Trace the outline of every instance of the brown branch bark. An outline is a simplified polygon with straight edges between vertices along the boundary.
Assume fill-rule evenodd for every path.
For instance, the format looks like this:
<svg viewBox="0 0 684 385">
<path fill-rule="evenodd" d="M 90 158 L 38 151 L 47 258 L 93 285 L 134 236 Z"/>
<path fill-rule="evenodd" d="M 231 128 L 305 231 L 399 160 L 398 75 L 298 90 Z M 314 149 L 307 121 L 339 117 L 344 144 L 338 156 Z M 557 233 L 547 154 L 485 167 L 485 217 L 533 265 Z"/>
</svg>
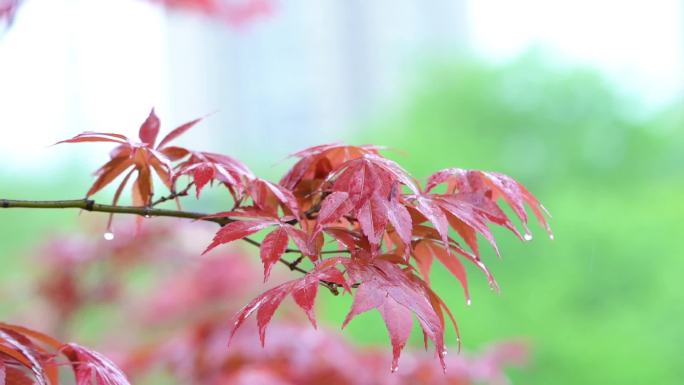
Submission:
<svg viewBox="0 0 684 385">
<path fill-rule="evenodd" d="M 192 219 L 212 222 L 222 226 L 235 221 L 229 217 L 222 218 L 207 218 L 211 214 L 204 213 L 134 206 L 119 206 L 96 203 L 94 200 L 86 199 L 45 201 L 0 199 L 0 207 L 5 208 L 59 209 L 80 209 L 93 212 L 99 212 L 117 214 L 126 214 L 137 215 L 147 217 L 166 217 Z M 293 271 L 297 271 L 304 274 L 309 272 L 298 266 L 301 259 L 291 262 L 282 258 L 279 260 Z M 329 289 L 335 295 L 339 294 L 337 287 L 333 282 L 320 281 L 321 285 Z M 260 247 L 260 243 L 249 238 L 243 238 L 242 240 L 255 246 Z M 284 252 L 288 253 L 301 253 L 300 250 L 287 248 Z"/>
</svg>

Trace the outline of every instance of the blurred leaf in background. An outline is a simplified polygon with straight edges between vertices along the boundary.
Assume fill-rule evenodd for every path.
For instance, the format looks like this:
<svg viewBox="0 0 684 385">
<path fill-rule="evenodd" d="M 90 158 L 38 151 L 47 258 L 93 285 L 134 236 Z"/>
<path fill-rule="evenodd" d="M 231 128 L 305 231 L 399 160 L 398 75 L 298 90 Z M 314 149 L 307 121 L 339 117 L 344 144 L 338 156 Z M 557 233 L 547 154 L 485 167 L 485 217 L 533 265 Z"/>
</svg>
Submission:
<svg viewBox="0 0 684 385">
<path fill-rule="evenodd" d="M 472 307 L 465 307 L 456 282 L 444 274 L 434 282 L 439 291 L 453 294 L 446 301 L 456 306 L 465 347 L 471 349 L 490 341 L 515 336 L 528 336 L 536 350 L 536 361 L 531 369 L 516 376 L 516 383 L 560 384 L 607 383 L 678 383 L 684 376 L 681 354 L 684 341 L 682 295 L 679 276 L 684 269 L 684 248 L 681 244 L 684 182 L 683 167 L 684 121 L 681 102 L 661 112 L 643 112 L 637 99 L 628 97 L 590 69 L 562 66 L 535 51 L 507 64 L 490 65 L 470 60 L 459 60 L 424 66 L 422 75 L 400 110 L 383 114 L 365 128 L 357 141 L 387 145 L 406 153 L 393 156 L 414 175 L 426 177 L 433 171 L 446 167 L 476 168 L 507 173 L 528 186 L 551 211 L 556 241 L 546 240 L 540 227 L 533 242 L 524 245 L 506 234 L 498 233 L 504 261 L 490 261 L 496 257 L 491 249 L 487 256 L 502 288 L 502 295 L 495 295 L 480 281 L 474 284 Z M 383 341 L 386 335 L 378 328 L 350 326 L 351 332 L 361 340 Z M 331 317 L 339 318 L 344 310 L 328 304 Z"/>
</svg>

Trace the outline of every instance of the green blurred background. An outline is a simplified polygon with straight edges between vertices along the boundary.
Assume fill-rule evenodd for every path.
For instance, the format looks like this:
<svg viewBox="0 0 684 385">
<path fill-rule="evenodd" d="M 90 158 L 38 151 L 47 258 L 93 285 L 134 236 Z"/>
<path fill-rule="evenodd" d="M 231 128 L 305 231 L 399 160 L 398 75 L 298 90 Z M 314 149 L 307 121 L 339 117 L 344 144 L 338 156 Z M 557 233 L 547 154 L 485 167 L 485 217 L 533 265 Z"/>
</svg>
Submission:
<svg viewBox="0 0 684 385">
<path fill-rule="evenodd" d="M 456 312 L 466 350 L 477 350 L 494 341 L 513 339 L 530 341 L 534 356 L 529 368 L 511 373 L 515 384 L 680 384 L 684 376 L 684 296 L 681 283 L 684 272 L 684 248 L 679 238 L 684 232 L 684 101 L 676 96 L 655 104 L 594 68 L 536 48 L 506 60 L 475 59 L 478 55 L 436 55 L 424 52 L 404 67 L 403 76 L 411 79 L 395 89 L 402 96 L 372 105 L 349 121 L 349 130 L 326 133 L 278 130 L 279 120 L 288 128 L 299 120 L 275 113 L 275 121 L 245 120 L 245 125 L 267 125 L 274 137 L 246 132 L 244 146 L 241 137 L 211 126 L 206 130 L 220 138 L 210 144 L 246 161 L 256 171 L 275 180 L 291 162 L 277 162 L 290 151 L 323 139 L 388 145 L 388 155 L 421 179 L 446 166 L 505 172 L 525 184 L 551 212 L 555 240 L 550 241 L 539 227 L 533 227 L 534 241 L 523 243 L 503 231 L 496 231 L 503 257 L 499 261 L 490 248 L 484 256 L 501 286 L 501 294 L 492 293 L 478 271 L 470 271 L 473 304 L 467 308 L 457 281 L 439 270 L 433 283 Z M 46 234 L 78 228 L 79 219 L 74 212 L 0 211 L 0 318 L 7 319 L 30 308 L 29 280 L 37 271 L 25 256 Z M 20 164 L 5 163 L 0 171 L 0 197 L 31 199 L 79 198 L 89 185 L 91 168 L 75 158 L 25 171 Z M 387 345 L 388 338 L 378 315 L 366 313 L 350 324 L 346 333 L 360 343 Z M 325 298 L 318 304 L 328 324 L 338 325 L 349 307 L 349 298 Z M 223 208 L 222 195 L 211 194 L 195 207 L 217 211 Z M 176 123 L 183 121 L 173 107 L 180 101 L 165 105 Z M 297 108 L 305 110 L 312 100 L 298 99 Z M 78 152 L 72 148 L 42 148 L 46 151 Z M 239 103 L 261 103 L 257 94 Z M 284 73 L 265 80 L 279 85 Z M 97 331 L 97 316 L 86 327 Z M 414 333 L 413 346 L 420 346 L 419 333 Z M 456 341 L 453 333 L 448 335 L 452 347 Z M 287 91 L 290 83 L 283 79 L 282 87 Z M 51 137 L 34 146 L 49 144 Z M 136 123 L 142 114 L 129 117 Z M 271 101 L 285 110 L 289 106 Z"/>
</svg>

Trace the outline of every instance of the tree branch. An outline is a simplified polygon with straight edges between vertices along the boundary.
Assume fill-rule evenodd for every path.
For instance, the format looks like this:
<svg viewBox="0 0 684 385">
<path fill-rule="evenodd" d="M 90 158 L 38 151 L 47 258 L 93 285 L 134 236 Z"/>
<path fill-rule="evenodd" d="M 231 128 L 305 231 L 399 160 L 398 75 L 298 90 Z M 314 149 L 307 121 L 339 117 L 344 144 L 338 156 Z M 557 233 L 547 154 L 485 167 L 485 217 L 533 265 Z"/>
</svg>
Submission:
<svg viewBox="0 0 684 385">
<path fill-rule="evenodd" d="M 30 208 L 53 209 L 80 209 L 88 211 L 118 214 L 129 214 L 147 217 L 165 217 L 182 218 L 206 221 L 215 223 L 222 226 L 235 221 L 227 217 L 221 218 L 207 217 L 211 214 L 184 211 L 133 206 L 117 206 L 97 203 L 93 200 L 88 199 L 66 200 L 45 201 L 0 199 L 0 207 L 5 208 Z M 304 274 L 309 272 L 297 266 L 300 260 L 290 262 L 282 258 L 279 260 L 293 271 L 297 271 Z M 336 285 L 325 281 L 320 281 L 321 285 L 329 289 L 335 295 L 339 294 Z M 242 240 L 257 247 L 261 247 L 261 243 L 246 237 Z M 286 253 L 301 253 L 301 250 L 291 249 L 285 249 Z"/>
<path fill-rule="evenodd" d="M 190 190 L 195 183 L 194 182 L 190 182 L 184 189 L 178 192 L 174 192 L 167 196 L 162 197 L 150 204 L 150 207 L 154 207 L 164 202 L 188 195 Z"/>
</svg>

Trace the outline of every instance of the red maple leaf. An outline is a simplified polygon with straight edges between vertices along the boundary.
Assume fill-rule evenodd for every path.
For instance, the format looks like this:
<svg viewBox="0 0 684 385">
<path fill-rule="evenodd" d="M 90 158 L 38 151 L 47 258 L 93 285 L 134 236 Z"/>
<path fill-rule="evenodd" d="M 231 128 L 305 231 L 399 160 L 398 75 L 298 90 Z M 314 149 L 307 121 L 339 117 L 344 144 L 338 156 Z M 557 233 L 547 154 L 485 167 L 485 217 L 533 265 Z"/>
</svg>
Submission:
<svg viewBox="0 0 684 385">
<path fill-rule="evenodd" d="M 250 182 L 256 178 L 248 167 L 241 162 L 229 156 L 207 152 L 190 151 L 182 148 L 175 147 L 167 150 L 165 153 L 173 153 L 171 159 L 175 160 L 183 158 L 189 154 L 189 158 L 178 165 L 175 170 L 175 179 L 182 175 L 187 175 L 191 176 L 195 185 L 196 197 L 199 198 L 202 190 L 207 184 L 217 181 L 225 186 L 230 192 L 236 202 L 242 201 L 245 191 Z"/>
<path fill-rule="evenodd" d="M 85 196 L 90 197 L 109 184 L 120 175 L 126 173 L 116 192 L 113 203 L 116 204 L 122 191 L 133 172 L 137 171 L 137 177 L 133 187 L 133 204 L 137 206 L 146 206 L 150 204 L 153 193 L 152 171 L 154 171 L 162 181 L 169 189 L 173 190 L 172 176 L 173 172 L 169 155 L 175 154 L 177 148 L 165 148 L 166 144 L 186 131 L 196 124 L 200 119 L 194 120 L 178 127 L 172 131 L 155 148 L 155 144 L 160 128 L 160 122 L 153 109 L 140 127 L 139 134 L 139 142 L 133 141 L 123 135 L 112 133 L 84 132 L 70 139 L 57 142 L 61 143 L 100 142 L 111 142 L 120 144 L 110 153 L 111 160 L 95 172 L 98 177 Z"/>
<path fill-rule="evenodd" d="M 17 384 L 59 385 L 58 357 L 61 353 L 68 358 L 72 365 L 73 373 L 78 385 L 130 385 L 122 371 L 108 359 L 97 352 L 73 343 L 64 344 L 57 340 L 42 333 L 20 326 L 0 323 L 0 379 L 0 383 Z M 17 368 L 26 368 L 33 378 L 29 378 L 28 373 L 17 370 Z"/>
</svg>

